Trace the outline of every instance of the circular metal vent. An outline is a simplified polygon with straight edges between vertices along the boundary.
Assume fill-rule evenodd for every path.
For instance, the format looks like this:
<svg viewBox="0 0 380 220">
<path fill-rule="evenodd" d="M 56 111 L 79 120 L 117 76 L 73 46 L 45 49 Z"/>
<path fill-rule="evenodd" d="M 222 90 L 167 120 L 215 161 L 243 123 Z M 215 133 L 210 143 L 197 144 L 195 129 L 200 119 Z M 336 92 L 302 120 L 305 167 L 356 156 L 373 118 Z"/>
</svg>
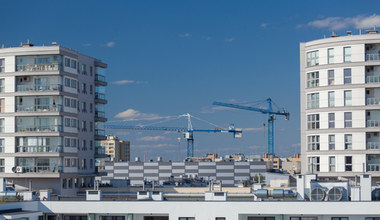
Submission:
<svg viewBox="0 0 380 220">
<path fill-rule="evenodd" d="M 328 195 L 328 200 L 331 201 L 338 201 L 342 200 L 343 196 L 343 191 L 342 189 L 337 187 L 333 187 L 333 188 L 329 190 Z"/>
<path fill-rule="evenodd" d="M 311 200 L 314 201 L 323 201 L 326 195 L 326 193 L 324 189 L 320 188 L 314 188 L 311 192 Z"/>
</svg>

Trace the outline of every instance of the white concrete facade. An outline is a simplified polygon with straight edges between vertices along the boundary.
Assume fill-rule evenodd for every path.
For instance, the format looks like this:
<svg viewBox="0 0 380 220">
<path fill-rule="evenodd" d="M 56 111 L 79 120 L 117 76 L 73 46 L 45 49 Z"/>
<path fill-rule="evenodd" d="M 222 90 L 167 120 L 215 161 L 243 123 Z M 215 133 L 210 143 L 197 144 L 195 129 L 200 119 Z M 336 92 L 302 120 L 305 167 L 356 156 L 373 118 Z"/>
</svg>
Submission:
<svg viewBox="0 0 380 220">
<path fill-rule="evenodd" d="M 91 184 L 95 171 L 95 140 L 105 138 L 104 134 L 94 124 L 102 122 L 96 119 L 97 112 L 95 106 L 100 102 L 105 105 L 106 100 L 97 98 L 97 86 L 105 86 L 106 82 L 98 82 L 98 70 L 106 68 L 106 64 L 70 49 L 55 45 L 51 46 L 34 46 L 30 44 L 25 44 L 19 47 L 0 49 L 0 59 L 3 66 L 0 71 L 0 177 L 6 177 L 9 182 L 19 189 L 28 188 L 31 180 L 33 189 L 52 189 L 54 193 L 73 195 L 81 185 Z"/>
<path fill-rule="evenodd" d="M 380 35 L 376 33 L 362 35 L 335 37 L 312 41 L 300 44 L 300 56 L 301 140 L 302 174 L 317 173 L 319 177 L 342 178 L 352 178 L 364 172 L 371 173 L 375 180 L 380 179 L 380 63 Z"/>
</svg>

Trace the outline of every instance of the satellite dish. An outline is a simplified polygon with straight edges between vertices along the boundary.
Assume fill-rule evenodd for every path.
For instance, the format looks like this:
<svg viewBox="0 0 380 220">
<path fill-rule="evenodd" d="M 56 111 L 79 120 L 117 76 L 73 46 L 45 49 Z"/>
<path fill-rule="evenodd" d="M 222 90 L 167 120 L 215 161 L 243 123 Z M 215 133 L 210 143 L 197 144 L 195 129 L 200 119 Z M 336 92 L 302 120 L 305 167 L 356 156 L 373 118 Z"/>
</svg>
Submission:
<svg viewBox="0 0 380 220">
<path fill-rule="evenodd" d="M 12 167 L 12 172 L 16 173 L 16 167 Z"/>
<path fill-rule="evenodd" d="M 331 201 L 338 201 L 342 200 L 343 196 L 343 191 L 342 189 L 337 187 L 333 187 L 333 188 L 329 190 L 328 195 L 328 200 Z"/>
<path fill-rule="evenodd" d="M 314 188 L 311 192 L 311 200 L 314 201 L 323 201 L 325 199 L 326 193 L 324 189 L 320 188 Z"/>
</svg>

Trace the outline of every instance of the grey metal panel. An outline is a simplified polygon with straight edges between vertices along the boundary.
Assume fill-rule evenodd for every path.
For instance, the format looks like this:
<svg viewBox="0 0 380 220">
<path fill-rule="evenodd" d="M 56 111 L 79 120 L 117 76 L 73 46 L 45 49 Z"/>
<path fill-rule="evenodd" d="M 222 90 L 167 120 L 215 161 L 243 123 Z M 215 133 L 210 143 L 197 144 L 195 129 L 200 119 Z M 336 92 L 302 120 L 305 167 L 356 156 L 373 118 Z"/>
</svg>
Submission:
<svg viewBox="0 0 380 220">
<path fill-rule="evenodd" d="M 216 169 L 216 166 L 215 165 L 211 166 L 203 166 L 199 165 L 198 167 L 199 171 L 201 169 Z"/>
</svg>

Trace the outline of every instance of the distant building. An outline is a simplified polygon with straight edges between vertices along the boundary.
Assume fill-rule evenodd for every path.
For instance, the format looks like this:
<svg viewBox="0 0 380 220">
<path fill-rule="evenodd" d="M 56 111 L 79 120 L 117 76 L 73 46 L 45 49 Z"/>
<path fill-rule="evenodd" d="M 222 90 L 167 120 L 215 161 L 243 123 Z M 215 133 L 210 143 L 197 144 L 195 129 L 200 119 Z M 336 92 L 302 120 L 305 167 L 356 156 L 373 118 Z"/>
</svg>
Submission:
<svg viewBox="0 0 380 220">
<path fill-rule="evenodd" d="M 101 145 L 105 150 L 105 154 L 109 156 L 111 161 L 130 161 L 130 141 L 118 140 L 120 139 L 116 136 L 107 136 L 107 140 L 102 141 Z"/>
</svg>

